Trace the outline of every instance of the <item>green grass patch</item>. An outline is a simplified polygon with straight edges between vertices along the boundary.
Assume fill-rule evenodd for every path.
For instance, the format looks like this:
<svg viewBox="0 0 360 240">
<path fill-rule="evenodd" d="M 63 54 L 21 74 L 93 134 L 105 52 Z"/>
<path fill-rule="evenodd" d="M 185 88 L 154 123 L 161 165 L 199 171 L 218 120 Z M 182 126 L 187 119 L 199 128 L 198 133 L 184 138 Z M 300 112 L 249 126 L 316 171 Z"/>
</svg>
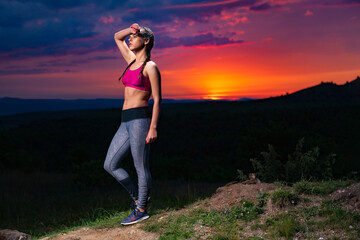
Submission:
<svg viewBox="0 0 360 240">
<path fill-rule="evenodd" d="M 269 193 L 265 192 L 261 192 L 263 191 L 259 192 L 256 198 L 257 202 L 258 200 L 258 205 L 259 207 L 263 207 L 265 206 L 268 199 L 270 195 Z"/>
<path fill-rule="evenodd" d="M 206 211 L 203 209 L 196 209 L 183 214 L 179 214 L 167 216 L 165 220 L 152 221 L 151 223 L 144 226 L 144 230 L 154 232 L 160 233 L 160 239 L 179 239 L 194 238 L 196 234 L 194 227 L 195 224 L 199 224 L 203 226 L 208 227 L 215 230 L 215 234 L 209 239 L 238 239 L 241 233 L 240 234 L 241 227 L 240 222 L 243 221 L 247 222 L 256 219 L 263 211 L 261 208 L 252 203 L 244 200 L 242 206 L 235 206 L 231 208 L 220 211 Z"/>
<path fill-rule="evenodd" d="M 278 239 L 279 237 L 283 237 L 286 239 L 292 239 L 294 236 L 296 232 L 300 230 L 299 224 L 295 217 L 291 215 L 285 214 L 280 214 L 275 217 L 272 221 L 267 223 L 271 226 L 270 237 L 273 238 Z"/>
<path fill-rule="evenodd" d="M 283 188 L 278 188 L 280 189 L 276 189 L 271 195 L 271 200 L 273 204 L 281 208 L 286 206 L 295 205 L 296 205 L 299 200 L 299 199 L 298 195 L 287 189 Z"/>
<path fill-rule="evenodd" d="M 360 215 L 359 215 L 355 213 L 345 211 L 347 210 L 342 209 L 340 205 L 337 202 L 329 200 L 324 200 L 319 210 L 319 216 L 326 218 L 323 222 L 323 224 L 327 226 L 331 226 L 331 228 L 350 230 L 350 226 L 354 227 L 357 226 L 359 227 L 360 217 Z M 358 235 L 360 238 L 360 230 L 358 227 Z"/>
<path fill-rule="evenodd" d="M 34 173 L 10 172 L 0 174 L 0 228 L 7 229 L 16 229 L 22 232 L 29 234 L 34 238 L 39 238 L 45 235 L 67 231 L 77 227 L 102 225 L 115 226 L 119 226 L 121 221 L 129 214 L 131 199 L 123 187 L 114 180 L 110 184 L 105 187 L 81 186 L 75 185 L 71 174 L 38 172 Z M 153 181 L 152 202 L 149 211 L 150 216 L 156 214 L 167 209 L 180 209 L 189 204 L 209 196 L 213 193 L 220 184 L 203 183 L 199 182 L 169 181 L 163 182 Z"/>
<path fill-rule="evenodd" d="M 304 193 L 310 195 L 319 195 L 321 196 L 329 194 L 340 188 L 343 188 L 351 184 L 354 181 L 348 180 L 346 181 L 323 181 L 317 182 L 301 181 L 294 184 L 294 189 L 297 194 L 301 194 Z"/>
</svg>

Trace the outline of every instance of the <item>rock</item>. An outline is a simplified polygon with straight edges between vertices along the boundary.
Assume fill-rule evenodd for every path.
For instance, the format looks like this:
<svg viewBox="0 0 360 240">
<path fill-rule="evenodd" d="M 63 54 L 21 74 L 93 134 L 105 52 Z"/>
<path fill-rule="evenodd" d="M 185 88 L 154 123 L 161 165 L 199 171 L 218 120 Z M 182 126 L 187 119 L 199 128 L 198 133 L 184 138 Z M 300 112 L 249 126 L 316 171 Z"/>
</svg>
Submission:
<svg viewBox="0 0 360 240">
<path fill-rule="evenodd" d="M 20 231 L 15 230 L 3 229 L 4 230 L 0 230 L 0 240 L 30 240 L 31 238 L 31 236 L 27 234 L 19 232 Z"/>
</svg>

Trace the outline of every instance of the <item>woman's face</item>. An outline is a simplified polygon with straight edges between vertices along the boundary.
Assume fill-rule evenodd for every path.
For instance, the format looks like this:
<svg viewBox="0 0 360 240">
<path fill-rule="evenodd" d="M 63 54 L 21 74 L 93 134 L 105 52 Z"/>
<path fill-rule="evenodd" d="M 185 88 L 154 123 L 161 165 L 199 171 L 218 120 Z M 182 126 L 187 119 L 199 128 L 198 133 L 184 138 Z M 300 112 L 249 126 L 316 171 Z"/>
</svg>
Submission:
<svg viewBox="0 0 360 240">
<path fill-rule="evenodd" d="M 145 48 L 145 40 L 137 34 L 131 34 L 129 38 L 129 46 L 130 50 L 135 51 L 142 49 L 144 46 Z"/>
</svg>

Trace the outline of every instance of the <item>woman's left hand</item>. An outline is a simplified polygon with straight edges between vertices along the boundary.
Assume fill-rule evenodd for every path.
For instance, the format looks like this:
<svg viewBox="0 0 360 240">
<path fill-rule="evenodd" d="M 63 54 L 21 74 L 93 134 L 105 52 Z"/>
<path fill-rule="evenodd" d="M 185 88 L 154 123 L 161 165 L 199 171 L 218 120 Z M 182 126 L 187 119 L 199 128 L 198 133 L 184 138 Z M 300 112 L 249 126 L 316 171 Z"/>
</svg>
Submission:
<svg viewBox="0 0 360 240">
<path fill-rule="evenodd" d="M 150 128 L 146 138 L 146 144 L 154 142 L 157 138 L 157 130 L 154 128 Z"/>
</svg>

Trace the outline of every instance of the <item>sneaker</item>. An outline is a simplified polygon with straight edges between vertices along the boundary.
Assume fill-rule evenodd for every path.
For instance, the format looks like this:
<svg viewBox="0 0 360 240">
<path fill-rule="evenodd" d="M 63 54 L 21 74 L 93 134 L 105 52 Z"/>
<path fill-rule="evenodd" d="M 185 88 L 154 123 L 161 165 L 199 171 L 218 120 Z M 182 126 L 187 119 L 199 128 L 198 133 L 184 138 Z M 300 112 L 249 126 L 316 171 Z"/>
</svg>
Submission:
<svg viewBox="0 0 360 240">
<path fill-rule="evenodd" d="M 124 220 L 120 223 L 123 225 L 129 225 L 137 223 L 142 221 L 150 217 L 147 213 L 146 211 L 142 212 L 136 207 L 134 211 Z"/>
<path fill-rule="evenodd" d="M 134 209 L 134 211 L 137 206 L 136 202 L 135 201 L 130 204 L 131 209 Z"/>
</svg>

